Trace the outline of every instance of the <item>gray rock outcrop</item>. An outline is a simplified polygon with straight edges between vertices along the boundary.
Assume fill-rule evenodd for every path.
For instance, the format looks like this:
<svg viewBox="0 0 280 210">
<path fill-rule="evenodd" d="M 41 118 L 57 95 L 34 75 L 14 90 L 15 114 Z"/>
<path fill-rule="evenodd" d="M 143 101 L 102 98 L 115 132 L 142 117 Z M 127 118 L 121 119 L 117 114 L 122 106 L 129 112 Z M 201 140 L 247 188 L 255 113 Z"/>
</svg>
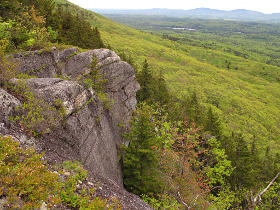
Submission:
<svg viewBox="0 0 280 210">
<path fill-rule="evenodd" d="M 16 113 L 16 109 L 20 107 L 21 105 L 20 101 L 16 98 L 8 93 L 4 90 L 0 88 L 0 122 L 2 123 L 9 124 L 11 119 L 15 114 Z"/>
<path fill-rule="evenodd" d="M 57 99 L 61 100 L 64 105 L 66 112 L 66 119 L 62 126 L 55 128 L 52 133 L 45 134 L 41 143 L 41 147 L 50 161 L 62 161 L 67 159 L 80 160 L 89 171 L 111 180 L 119 186 L 122 186 L 122 177 L 121 168 L 118 157 L 118 147 L 123 141 L 120 131 L 128 126 L 131 112 L 136 106 L 136 92 L 140 87 L 136 80 L 133 68 L 127 63 L 121 60 L 117 54 L 107 49 L 97 49 L 81 53 L 75 48 L 71 48 L 60 52 L 55 49 L 45 52 L 38 52 L 38 51 L 13 55 L 15 61 L 19 63 L 19 71 L 39 78 L 25 79 L 26 84 L 33 89 L 34 93 L 38 96 L 49 102 L 53 102 Z M 95 92 L 91 89 L 87 90 L 77 82 L 75 80 L 79 75 L 88 73 L 94 58 L 101 74 L 103 74 L 107 82 L 105 86 L 105 91 L 109 98 L 113 102 L 110 108 L 106 108 Z M 55 78 L 55 75 L 64 75 L 72 78 L 72 81 Z M 118 127 L 119 124 L 124 125 L 124 128 Z"/>
<path fill-rule="evenodd" d="M 99 100 L 97 96 L 93 90 L 89 91 L 85 90 L 81 85 L 74 81 L 70 81 L 54 78 L 34 78 L 34 79 L 25 79 L 27 86 L 32 87 L 33 91 L 36 95 L 45 99 L 49 102 L 54 103 L 56 99 L 60 99 L 65 106 L 67 115 L 64 124 L 56 128 L 50 133 L 44 135 L 42 142 L 46 142 L 42 146 L 47 156 L 50 157 L 50 161 L 56 160 L 62 160 L 69 159 L 81 161 L 86 168 L 92 172 L 112 180 L 121 186 L 122 184 L 122 177 L 120 165 L 117 158 L 117 145 L 122 143 L 121 135 L 117 126 L 114 121 L 113 113 L 108 110 L 104 110 L 103 105 Z"/>
</svg>

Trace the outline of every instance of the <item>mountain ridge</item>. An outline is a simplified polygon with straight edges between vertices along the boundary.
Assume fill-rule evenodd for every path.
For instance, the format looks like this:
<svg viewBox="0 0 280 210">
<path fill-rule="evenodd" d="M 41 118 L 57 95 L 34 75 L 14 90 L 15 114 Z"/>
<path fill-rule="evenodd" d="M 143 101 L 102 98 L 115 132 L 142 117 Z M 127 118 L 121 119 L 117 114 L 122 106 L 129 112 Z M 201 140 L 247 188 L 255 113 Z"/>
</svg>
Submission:
<svg viewBox="0 0 280 210">
<path fill-rule="evenodd" d="M 154 15 L 166 16 L 179 17 L 190 17 L 194 18 L 213 19 L 229 19 L 233 20 L 252 21 L 278 22 L 280 22 L 280 13 L 275 13 L 267 14 L 260 12 L 251 10 L 243 9 L 237 9 L 228 11 L 208 8 L 198 8 L 186 10 L 182 9 L 169 9 L 163 8 L 141 9 L 96 9 L 92 8 L 91 10 L 101 14 L 121 14 Z"/>
</svg>

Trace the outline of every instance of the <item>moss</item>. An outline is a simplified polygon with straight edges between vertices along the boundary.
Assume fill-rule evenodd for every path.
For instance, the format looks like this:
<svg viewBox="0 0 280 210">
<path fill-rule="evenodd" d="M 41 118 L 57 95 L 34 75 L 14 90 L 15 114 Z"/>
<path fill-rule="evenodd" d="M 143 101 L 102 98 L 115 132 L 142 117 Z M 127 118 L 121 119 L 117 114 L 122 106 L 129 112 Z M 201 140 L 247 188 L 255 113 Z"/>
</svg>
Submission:
<svg viewBox="0 0 280 210">
<path fill-rule="evenodd" d="M 56 73 L 55 78 L 59 78 L 65 80 L 72 80 L 70 76 L 64 74 L 58 75 Z"/>
<path fill-rule="evenodd" d="M 101 115 L 99 113 L 98 115 L 95 119 L 95 123 L 98 124 L 99 124 L 101 119 Z"/>
<path fill-rule="evenodd" d="M 40 49 L 42 50 L 38 50 L 37 53 L 39 56 L 43 54 L 45 51 L 44 49 Z"/>
<path fill-rule="evenodd" d="M 103 109 L 106 110 L 111 110 L 114 103 L 114 100 L 109 98 L 107 94 L 105 93 L 97 93 L 97 95 L 99 99 L 103 106 Z"/>
<path fill-rule="evenodd" d="M 22 52 L 22 57 L 26 57 L 34 53 L 25 52 L 23 54 Z"/>
<path fill-rule="evenodd" d="M 48 67 L 48 64 L 44 64 L 39 67 L 35 69 L 26 71 L 27 74 L 30 74 L 42 71 L 43 70 Z"/>
<path fill-rule="evenodd" d="M 78 52 L 80 51 L 77 51 L 75 52 L 70 55 L 66 57 L 66 61 L 67 60 L 72 57 L 80 53 Z"/>
<path fill-rule="evenodd" d="M 20 73 L 16 75 L 16 78 L 19 79 L 24 79 L 37 78 L 35 76 L 31 76 L 27 74 L 21 73 Z"/>
</svg>

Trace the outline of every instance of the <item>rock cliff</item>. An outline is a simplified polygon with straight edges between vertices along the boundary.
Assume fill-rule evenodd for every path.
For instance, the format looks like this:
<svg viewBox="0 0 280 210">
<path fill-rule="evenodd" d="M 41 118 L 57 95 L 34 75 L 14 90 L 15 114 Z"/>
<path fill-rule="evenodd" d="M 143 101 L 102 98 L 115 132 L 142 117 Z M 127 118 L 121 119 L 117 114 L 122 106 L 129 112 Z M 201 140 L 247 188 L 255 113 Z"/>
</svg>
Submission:
<svg viewBox="0 0 280 210">
<path fill-rule="evenodd" d="M 66 115 L 64 122 L 50 132 L 43 135 L 42 139 L 39 140 L 27 137 L 20 128 L 12 125 L 9 121 L 10 117 L 16 114 L 16 107 L 21 106 L 21 101 L 11 95 L 2 89 L 0 89 L 0 136 L 11 135 L 24 145 L 30 145 L 35 146 L 38 151 L 43 151 L 49 163 L 58 163 L 67 160 L 79 160 L 92 175 L 108 181 L 107 188 L 114 185 L 114 188 L 120 190 L 123 185 L 121 167 L 118 156 L 118 147 L 123 141 L 121 134 L 128 126 L 131 112 L 136 106 L 136 92 L 140 87 L 135 78 L 134 70 L 128 63 L 121 61 L 120 57 L 113 52 L 107 49 L 98 49 L 80 53 L 76 48 L 67 49 L 60 52 L 54 48 L 50 51 L 42 52 L 38 51 L 11 55 L 19 65 L 18 71 L 30 75 L 36 76 L 37 78 L 25 79 L 26 85 L 31 88 L 35 95 L 47 101 L 53 103 L 56 99 L 60 99 L 65 107 Z M 105 92 L 113 102 L 109 108 L 104 106 L 103 102 L 92 88 L 88 89 L 79 84 L 76 80 L 81 74 L 86 74 L 90 71 L 89 66 L 94 60 L 96 60 L 97 65 L 107 81 L 105 87 Z M 133 204 L 128 208 L 133 209 L 137 208 L 146 209 L 150 208 L 143 202 L 138 204 Z M 71 78 L 71 80 L 64 80 L 56 77 L 58 75 L 63 75 Z M 128 197 L 133 195 L 126 192 L 122 193 Z M 16 78 L 10 81 L 15 82 Z"/>
</svg>

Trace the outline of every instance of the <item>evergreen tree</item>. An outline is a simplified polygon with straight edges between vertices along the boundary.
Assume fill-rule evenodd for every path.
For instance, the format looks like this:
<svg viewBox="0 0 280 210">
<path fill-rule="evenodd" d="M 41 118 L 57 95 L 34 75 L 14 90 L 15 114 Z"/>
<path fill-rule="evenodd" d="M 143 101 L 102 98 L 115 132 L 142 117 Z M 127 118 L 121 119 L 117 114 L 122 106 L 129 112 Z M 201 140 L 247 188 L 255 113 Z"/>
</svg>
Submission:
<svg viewBox="0 0 280 210">
<path fill-rule="evenodd" d="M 241 134 L 233 135 L 234 140 L 236 147 L 235 145 L 234 157 L 230 158 L 232 159 L 233 167 L 234 165 L 235 169 L 232 174 L 231 179 L 231 186 L 237 189 L 240 187 L 244 187 L 249 188 L 253 186 L 254 186 L 256 179 L 254 172 L 254 167 L 252 161 L 252 157 L 251 153 L 248 148 L 247 142 L 246 142 Z"/>
<path fill-rule="evenodd" d="M 89 22 L 84 19 L 81 15 L 73 15 L 72 8 L 66 9 L 62 9 L 61 5 L 56 5 L 54 0 L 11 0 L 9 1 L 5 0 L 0 2 L 0 16 L 5 20 L 12 19 L 18 21 L 20 26 L 24 29 L 29 29 L 35 24 L 30 24 L 28 13 L 29 13 L 35 9 L 35 12 L 31 12 L 31 16 L 36 16 L 38 20 L 43 18 L 44 19 L 43 23 L 40 23 L 40 27 L 50 31 L 55 31 L 59 35 L 54 39 L 50 41 L 57 41 L 60 43 L 68 44 L 78 46 L 85 49 L 93 49 L 100 48 L 104 47 L 100 34 L 97 28 L 91 26 Z M 14 42 L 16 47 L 26 40 L 21 41 L 24 37 L 22 36 L 23 32 L 17 31 L 20 35 L 14 35 L 16 38 Z"/>
<path fill-rule="evenodd" d="M 264 181 L 274 178 L 272 177 L 275 176 L 274 171 L 274 163 L 273 163 L 274 161 L 271 153 L 270 148 L 268 145 L 266 148 L 265 156 L 263 162 L 263 177 Z"/>
<path fill-rule="evenodd" d="M 148 101 L 146 102 L 148 102 L 152 100 L 153 96 L 153 84 L 154 82 L 152 73 L 148 63 L 146 59 L 145 59 L 142 70 L 138 75 L 138 81 L 141 87 L 141 88 L 137 93 L 137 100 L 140 102 Z"/>
<path fill-rule="evenodd" d="M 153 113 L 150 107 L 146 105 L 144 105 L 138 109 L 131 123 L 131 127 L 130 132 L 125 135 L 125 138 L 130 141 L 128 147 L 123 147 L 124 152 L 123 163 L 123 168 L 124 184 L 127 190 L 137 194 L 156 192 L 160 191 L 161 187 L 158 176 L 157 169 L 159 162 L 159 156 L 155 149 L 159 146 L 159 142 L 157 142 L 157 137 L 155 129 L 155 124 L 152 119 Z"/>
<path fill-rule="evenodd" d="M 205 122 L 205 127 L 204 127 L 206 131 L 208 131 L 218 139 L 220 138 L 221 134 L 221 123 L 219 118 L 217 114 L 213 113 L 213 111 L 211 107 L 210 106 L 207 113 L 206 124 Z"/>
<path fill-rule="evenodd" d="M 257 155 L 256 140 L 256 138 L 255 135 L 251 144 L 251 153 L 253 157 L 256 157 Z"/>
<path fill-rule="evenodd" d="M 157 103 L 161 106 L 166 105 L 169 103 L 170 97 L 167 87 L 167 85 L 161 70 L 159 77 L 155 79 L 155 87 L 156 85 L 154 96 L 155 103 Z"/>
<path fill-rule="evenodd" d="M 15 14 L 19 11 L 21 10 L 21 6 L 17 0 L 1 0 L 0 3 L 0 17 L 2 17 L 5 21 L 9 19 L 10 18 L 14 17 L 14 13 Z"/>
<path fill-rule="evenodd" d="M 190 97 L 189 96 L 185 102 L 185 116 L 187 116 L 189 121 L 195 122 L 196 124 L 201 125 L 203 124 L 204 119 L 204 111 L 202 106 L 197 96 L 196 92 L 193 92 Z"/>
</svg>

